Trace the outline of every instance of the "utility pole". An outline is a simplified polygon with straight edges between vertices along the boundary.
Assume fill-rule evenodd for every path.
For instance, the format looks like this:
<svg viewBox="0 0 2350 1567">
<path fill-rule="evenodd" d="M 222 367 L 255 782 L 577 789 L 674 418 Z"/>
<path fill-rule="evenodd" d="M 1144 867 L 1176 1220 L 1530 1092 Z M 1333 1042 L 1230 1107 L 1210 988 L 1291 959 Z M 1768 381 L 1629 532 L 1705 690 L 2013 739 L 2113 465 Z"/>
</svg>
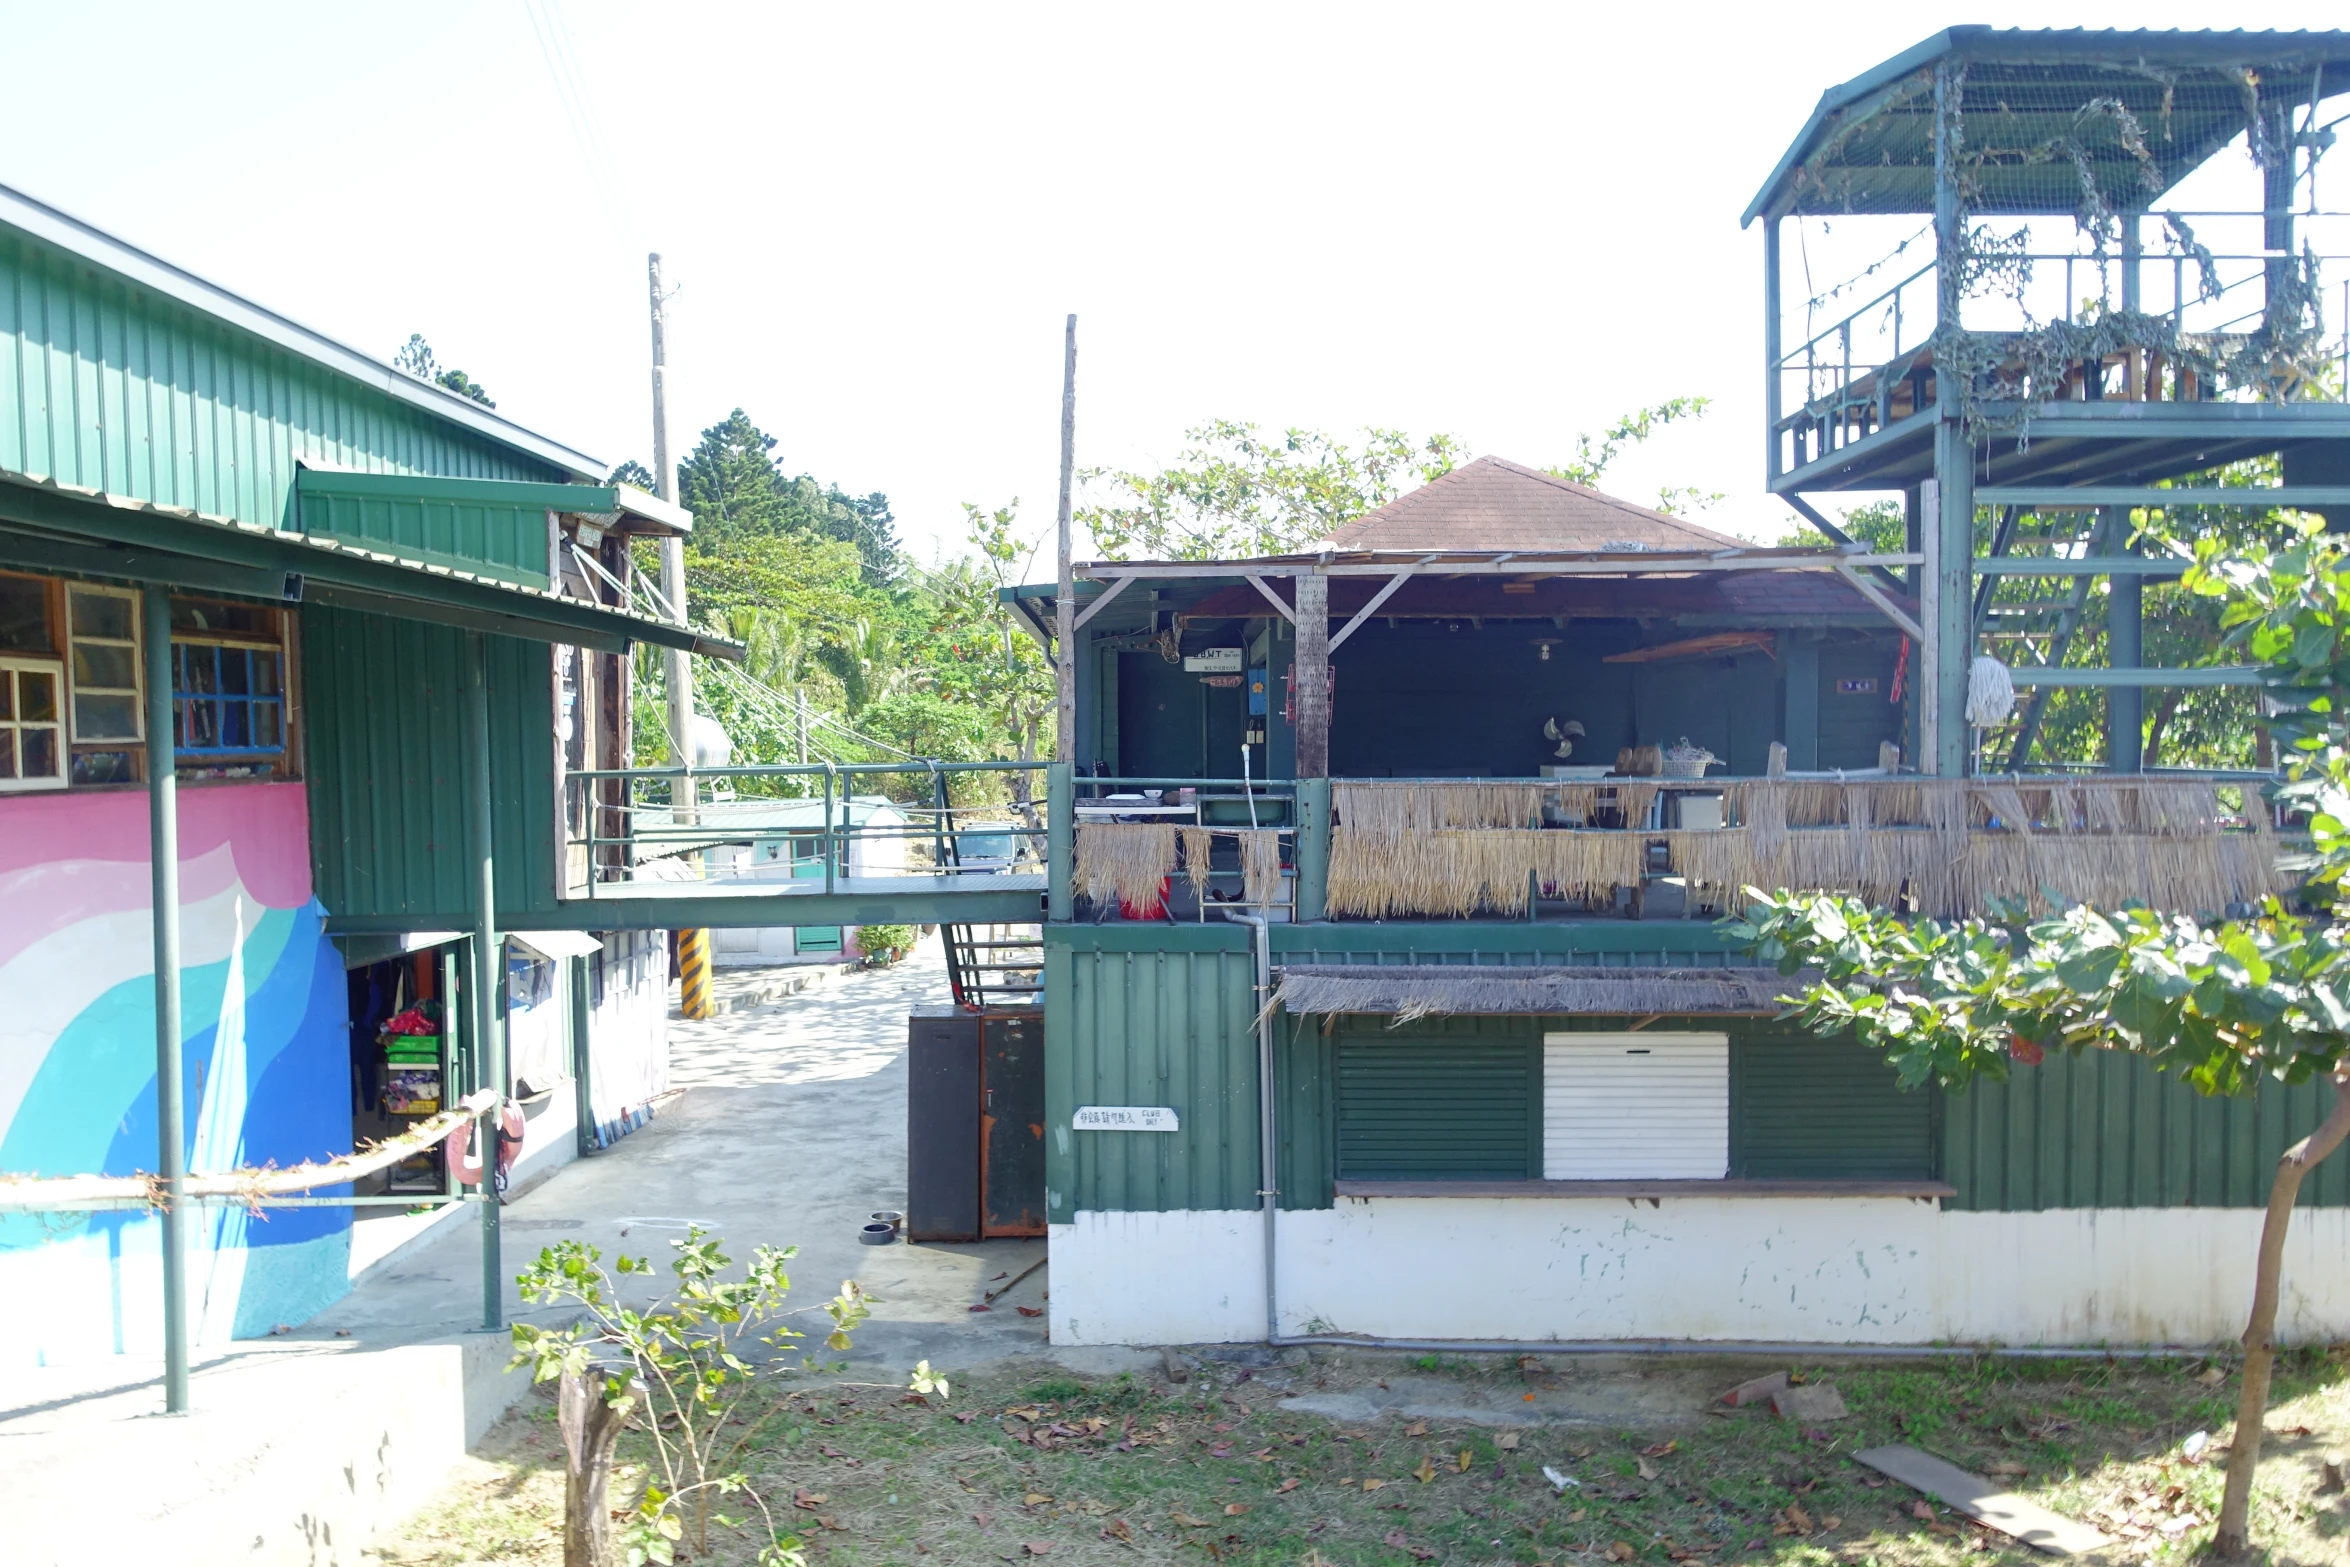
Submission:
<svg viewBox="0 0 2350 1567">
<path fill-rule="evenodd" d="M 663 650 L 671 763 L 685 770 L 671 785 L 671 815 L 673 827 L 693 826 L 698 817 L 696 787 L 691 773 L 694 708 L 689 654 L 681 648 Z M 659 253 L 648 254 L 652 360 L 653 444 L 656 492 L 660 499 L 675 504 L 677 489 L 670 449 L 666 396 L 665 303 Z M 678 930 L 681 1009 L 688 1018 L 711 1017 L 708 993 L 708 931 L 701 929 Z M 662 592 L 669 602 L 674 620 L 681 625 L 688 621 L 682 537 L 672 535 L 661 540 Z M 700 854 L 690 855 L 697 876 L 700 872 Z"/>
<path fill-rule="evenodd" d="M 1061 445 L 1057 523 L 1058 576 L 1057 581 L 1057 714 L 1056 759 L 1063 762 L 1074 761 L 1076 724 L 1075 617 L 1072 539 L 1072 499 L 1075 411 L 1076 328 L 1077 318 L 1073 312 L 1066 320 L 1064 387 L 1061 420 Z"/>
</svg>

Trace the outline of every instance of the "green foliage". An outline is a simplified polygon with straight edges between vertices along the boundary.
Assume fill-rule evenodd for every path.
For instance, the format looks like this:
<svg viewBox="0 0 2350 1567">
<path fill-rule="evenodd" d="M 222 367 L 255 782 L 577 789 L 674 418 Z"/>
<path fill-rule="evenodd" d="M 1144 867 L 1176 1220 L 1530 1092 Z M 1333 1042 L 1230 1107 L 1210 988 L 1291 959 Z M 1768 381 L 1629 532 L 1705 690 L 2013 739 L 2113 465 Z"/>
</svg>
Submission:
<svg viewBox="0 0 2350 1567">
<path fill-rule="evenodd" d="M 623 1254 L 605 1271 L 599 1249 L 573 1240 L 547 1248 L 517 1279 L 524 1299 L 538 1305 L 572 1305 L 582 1314 L 561 1328 L 515 1323 L 513 1367 L 528 1366 L 539 1383 L 567 1375 L 597 1378 L 604 1400 L 651 1436 L 659 1472 L 629 1516 L 622 1540 L 630 1564 L 671 1563 L 689 1535 L 694 1556 L 707 1557 L 709 1524 L 734 1525 L 713 1509 L 721 1496 L 744 1496 L 767 1520 L 759 1567 L 801 1567 L 806 1555 L 799 1537 L 777 1531 L 767 1505 L 736 1464 L 759 1428 L 744 1417 L 748 1394 L 781 1372 L 748 1358 L 755 1344 L 780 1352 L 804 1336 L 781 1323 L 791 1285 L 784 1266 L 798 1249 L 758 1246 L 741 1277 L 728 1277 L 733 1264 L 718 1240 L 696 1225 L 672 1245 L 671 1288 L 649 1305 L 631 1305 L 616 1281 L 652 1275 L 650 1262 Z M 819 1308 L 831 1323 L 823 1345 L 845 1352 L 873 1301 L 851 1280 Z M 922 1362 L 909 1385 L 915 1393 L 945 1397 L 949 1387 Z M 803 1370 L 817 1366 L 813 1355 L 800 1358 Z"/>
<path fill-rule="evenodd" d="M 896 578 L 901 566 L 889 500 L 878 491 L 858 498 L 806 475 L 788 476 L 774 454 L 778 441 L 754 425 L 739 407 L 723 421 L 704 430 L 698 444 L 679 466 L 679 501 L 695 514 L 695 542 L 705 553 L 726 554 L 746 541 L 789 535 L 847 543 L 855 548 L 867 586 L 882 587 Z"/>
<path fill-rule="evenodd" d="M 2312 522 L 2293 545 L 2251 558 L 2228 556 L 2224 539 L 2201 540 L 2186 590 L 2219 602 L 2226 634 L 2264 664 L 2274 732 L 2291 748 L 2281 796 L 2310 812 L 2315 855 L 2304 896 L 2321 910 L 2319 918 L 2294 914 L 2272 898 L 2253 916 L 2207 925 L 2187 913 L 2131 909 L 2109 913 L 2078 907 L 2043 923 L 1905 921 L 1846 896 L 1749 890 L 1752 908 L 1728 928 L 1750 951 L 1791 975 L 1807 967 L 1820 973 L 1796 1001 L 1798 1015 L 1823 1033 L 1847 1032 L 1887 1054 L 1906 1086 L 2002 1075 L 2011 1059 L 2036 1060 L 2043 1049 L 2095 1046 L 2139 1052 L 2207 1094 L 2247 1093 L 2264 1074 L 2294 1083 L 2350 1065 L 2350 929 L 2338 897 L 2350 860 L 2350 764 L 2340 703 L 2350 687 L 2350 554 Z"/>
<path fill-rule="evenodd" d="M 1420 440 L 1398 430 L 1369 428 L 1359 449 L 1321 432 L 1295 428 L 1268 438 L 1256 424 L 1220 419 L 1187 431 L 1179 463 L 1153 474 L 1091 468 L 1081 475 L 1087 485 L 1107 483 L 1112 499 L 1080 508 L 1076 515 L 1108 559 L 1230 560 L 1293 552 L 1345 523 L 1454 468 L 1464 449 L 1457 438 L 1439 433 Z"/>
<path fill-rule="evenodd" d="M 912 950 L 917 938 L 915 927 L 907 924 L 869 924 L 858 927 L 857 944 L 868 960 L 885 966 L 901 960 Z"/>
<path fill-rule="evenodd" d="M 1681 396 L 1625 414 L 1599 435 L 1578 434 L 1574 456 L 1566 462 L 1549 468 L 1549 473 L 1596 489 L 1605 473 L 1626 448 L 1646 442 L 1651 436 L 1669 424 L 1701 417 L 1711 402 L 1704 396 Z M 1705 492 L 1687 486 L 1667 486 L 1660 491 L 1656 510 L 1679 514 L 1707 508 L 1724 498 L 1719 492 Z"/>
<path fill-rule="evenodd" d="M 626 485 L 651 494 L 657 494 L 657 481 L 650 469 L 634 459 L 627 459 L 611 471 L 606 480 L 607 485 Z"/>
<path fill-rule="evenodd" d="M 463 370 L 440 365 L 429 344 L 422 334 L 413 334 L 394 356 L 393 367 L 413 377 L 437 385 L 487 407 L 495 408 L 495 402 L 481 385 L 473 381 Z"/>
</svg>

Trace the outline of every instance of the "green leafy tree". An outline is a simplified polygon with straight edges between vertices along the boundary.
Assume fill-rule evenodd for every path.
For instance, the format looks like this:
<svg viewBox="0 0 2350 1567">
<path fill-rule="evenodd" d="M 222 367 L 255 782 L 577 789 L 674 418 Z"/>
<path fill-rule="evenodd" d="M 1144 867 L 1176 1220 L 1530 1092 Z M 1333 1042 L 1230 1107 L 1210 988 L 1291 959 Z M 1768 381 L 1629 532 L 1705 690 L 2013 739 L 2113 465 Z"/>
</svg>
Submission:
<svg viewBox="0 0 2350 1567">
<path fill-rule="evenodd" d="M 2341 897 L 2350 866 L 2350 637 L 2350 551 L 2312 526 L 2282 550 L 2231 560 L 2225 538 L 2201 539 L 2186 591 L 2220 602 L 2220 626 L 2262 664 L 2276 732 L 2291 748 L 2281 798 L 2309 812 L 2314 851 L 2300 914 L 2271 899 L 2253 916 L 2211 924 L 2190 911 L 2070 909 L 2050 920 L 1908 921 L 1839 895 L 1748 890 L 1753 906 L 1731 929 L 1750 950 L 1791 974 L 1809 968 L 1821 976 L 1796 998 L 1798 1014 L 1819 1032 L 1848 1035 L 1886 1054 L 1904 1087 L 1998 1078 L 2052 1049 L 2115 1049 L 2139 1054 L 2207 1095 L 2248 1094 L 2266 1076 L 2289 1084 L 2324 1078 L 2336 1099 L 2321 1126 L 2285 1152 L 2275 1174 L 2259 1247 L 2237 1419 L 2214 1548 L 2227 1557 L 2243 1554 L 2271 1372 L 2285 1237 L 2302 1178 L 2350 1135 L 2350 906 Z"/>
<path fill-rule="evenodd" d="M 413 377 L 441 387 L 490 408 L 497 406 L 485 389 L 460 369 L 440 366 L 429 344 L 422 334 L 413 334 L 394 356 L 393 367 Z"/>
<path fill-rule="evenodd" d="M 1600 434 L 1582 433 L 1576 437 L 1574 457 L 1547 470 L 1552 474 L 1596 489 L 1605 473 L 1626 449 L 1644 443 L 1669 424 L 1701 418 L 1711 401 L 1703 396 L 1681 396 L 1625 414 Z M 1687 486 L 1667 486 L 1660 489 L 1656 509 L 1677 515 L 1705 509 L 1725 499 L 1722 494 Z"/>
<path fill-rule="evenodd" d="M 872 586 L 884 586 L 896 578 L 902 564 L 887 496 L 877 491 L 858 498 L 806 475 L 788 476 L 775 455 L 778 439 L 764 432 L 738 407 L 723 421 L 704 430 L 698 444 L 679 466 L 679 501 L 695 514 L 696 538 L 706 550 L 723 551 L 749 539 L 794 535 L 845 542 L 856 548 L 862 576 Z"/>
<path fill-rule="evenodd" d="M 648 493 L 657 493 L 657 481 L 648 467 L 633 459 L 624 461 L 612 470 L 605 481 L 607 485 L 626 485 Z"/>
<path fill-rule="evenodd" d="M 1219 419 L 1187 431 L 1179 463 L 1152 474 L 1096 468 L 1081 473 L 1084 484 L 1108 491 L 1105 499 L 1082 506 L 1075 515 L 1108 559 L 1233 559 L 1294 552 L 1341 525 L 1456 467 L 1464 449 L 1456 437 L 1440 434 L 1417 440 L 1401 431 L 1370 428 L 1359 448 L 1320 432 L 1294 428 L 1270 438 L 1255 424 Z"/>
</svg>

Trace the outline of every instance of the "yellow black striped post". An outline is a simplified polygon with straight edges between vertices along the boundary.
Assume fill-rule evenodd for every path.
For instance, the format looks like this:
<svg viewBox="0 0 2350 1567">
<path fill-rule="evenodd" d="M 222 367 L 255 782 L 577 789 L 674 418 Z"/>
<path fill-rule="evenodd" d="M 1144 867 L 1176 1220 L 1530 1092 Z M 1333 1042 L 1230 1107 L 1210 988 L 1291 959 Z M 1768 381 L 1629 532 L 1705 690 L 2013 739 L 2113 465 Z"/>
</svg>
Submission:
<svg viewBox="0 0 2350 1567">
<path fill-rule="evenodd" d="M 709 950 L 709 932 L 705 929 L 688 929 L 679 931 L 681 1011 L 686 1019 L 708 1019 L 714 1016 L 711 993 Z"/>
</svg>

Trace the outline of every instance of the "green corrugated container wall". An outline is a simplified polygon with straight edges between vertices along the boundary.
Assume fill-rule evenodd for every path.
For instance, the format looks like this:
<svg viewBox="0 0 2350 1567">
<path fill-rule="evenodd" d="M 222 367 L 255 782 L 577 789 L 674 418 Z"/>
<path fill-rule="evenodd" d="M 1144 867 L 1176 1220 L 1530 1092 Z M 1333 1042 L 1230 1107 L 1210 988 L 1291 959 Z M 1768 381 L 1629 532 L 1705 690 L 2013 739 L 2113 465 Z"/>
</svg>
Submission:
<svg viewBox="0 0 2350 1567">
<path fill-rule="evenodd" d="M 458 426 L 17 234 L 0 231 L 0 469 L 270 526 L 292 526 L 289 496 L 304 458 L 365 471 L 559 482 L 563 472 Z"/>
<path fill-rule="evenodd" d="M 411 915 L 442 929 L 464 925 L 471 903 L 465 778 L 465 683 L 470 673 L 469 632 L 458 629 L 311 604 L 301 611 L 305 756 L 317 896 L 331 915 Z M 555 903 L 554 723 L 549 649 L 543 644 L 489 635 L 491 767 L 499 911 L 549 910 Z"/>
<path fill-rule="evenodd" d="M 2291 1087 L 2265 1081 L 2255 1094 L 2239 1098 L 2208 1099 L 2140 1058 L 2113 1051 L 2086 1050 L 2077 1056 L 2053 1052 L 2038 1066 L 2015 1068 L 2004 1083 L 1980 1082 L 1943 1097 L 1944 1177 L 1960 1190 L 1951 1208 L 2008 1211 L 2077 1207 L 2264 1206 L 2279 1155 L 2323 1118 L 2329 1091 L 2318 1081 Z M 2350 1205 L 2350 1161 L 2338 1156 L 2318 1166 L 2304 1181 L 2299 1199 L 2304 1205 Z"/>
<path fill-rule="evenodd" d="M 613 491 L 601 487 L 305 471 L 297 483 L 297 508 L 302 532 L 545 589 L 551 585 L 549 509 L 602 513 L 614 503 Z"/>
</svg>

